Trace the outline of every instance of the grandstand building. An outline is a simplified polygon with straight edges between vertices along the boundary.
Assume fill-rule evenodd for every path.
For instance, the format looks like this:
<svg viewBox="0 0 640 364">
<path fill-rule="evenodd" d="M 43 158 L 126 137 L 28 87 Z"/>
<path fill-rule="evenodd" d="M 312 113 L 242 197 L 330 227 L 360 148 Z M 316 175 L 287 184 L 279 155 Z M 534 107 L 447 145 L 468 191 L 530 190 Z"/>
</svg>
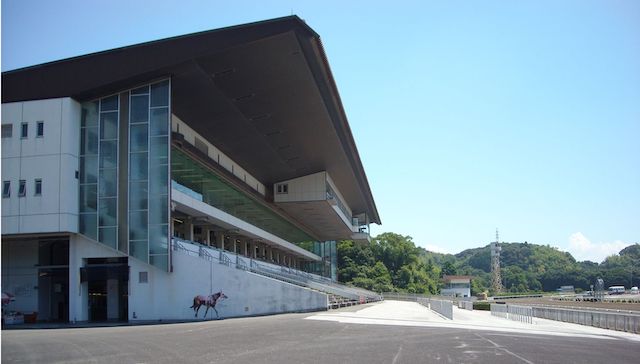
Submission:
<svg viewBox="0 0 640 364">
<path fill-rule="evenodd" d="M 14 296 L 7 309 L 36 314 L 42 321 L 80 321 L 185 319 L 194 317 L 193 298 L 222 291 L 228 297 L 215 307 L 225 317 L 324 309 L 334 301 L 374 299 L 372 294 L 336 283 L 336 241 L 347 239 L 368 243 L 369 224 L 381 222 L 319 35 L 297 17 L 293 16 L 160 40 L 9 71 L 2 73 L 2 291 Z"/>
</svg>

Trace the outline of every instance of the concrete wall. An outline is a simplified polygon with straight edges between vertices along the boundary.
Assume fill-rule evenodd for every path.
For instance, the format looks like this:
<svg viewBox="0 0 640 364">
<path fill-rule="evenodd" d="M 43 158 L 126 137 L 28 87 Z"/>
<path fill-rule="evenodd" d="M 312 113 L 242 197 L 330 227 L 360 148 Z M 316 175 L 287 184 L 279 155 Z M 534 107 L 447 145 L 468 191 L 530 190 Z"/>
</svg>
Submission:
<svg viewBox="0 0 640 364">
<path fill-rule="evenodd" d="M 219 303 L 216 307 L 221 317 L 232 317 L 327 309 L 327 298 L 325 294 L 220 264 L 217 260 L 212 262 L 201 258 L 173 251 L 173 272 L 165 272 L 129 256 L 130 275 L 129 279 L 129 320 L 172 320 L 195 319 L 193 309 L 190 308 L 196 295 L 207 295 L 220 291 L 224 292 L 229 298 Z M 75 235 L 70 238 L 69 294 L 70 298 L 70 321 L 88 321 L 88 283 L 80 283 L 80 269 L 88 258 L 124 256 L 120 252 L 80 235 Z M 147 283 L 140 282 L 140 272 L 147 272 Z M 215 319 L 215 313 L 211 309 L 207 317 Z M 199 318 L 203 317 L 206 307 L 201 307 Z"/>
<path fill-rule="evenodd" d="M 75 176 L 78 166 L 80 119 L 80 104 L 69 98 L 61 98 L 2 104 L 2 125 L 13 124 L 13 137 L 2 139 L 2 181 L 11 181 L 11 197 L 2 199 L 2 234 L 54 232 L 76 232 L 78 223 L 78 180 Z M 18 197 L 19 180 L 26 180 L 26 196 Z M 35 197 L 35 179 L 42 179 L 42 194 Z M 44 135 L 40 137 L 35 136 L 38 121 L 44 122 Z M 21 138 L 21 123 L 28 123 L 28 138 Z"/>
<path fill-rule="evenodd" d="M 7 292 L 15 295 L 15 301 L 10 303 L 7 307 L 7 311 L 34 312 L 38 311 L 38 291 L 36 287 L 38 286 L 38 269 L 36 266 L 38 263 L 38 240 L 23 240 L 21 241 L 12 242 L 2 241 L 2 266 L 1 270 L 2 274 L 2 292 Z"/>
<path fill-rule="evenodd" d="M 327 199 L 326 186 L 327 176 L 326 172 L 319 172 L 313 174 L 281 182 L 274 184 L 274 200 L 276 203 L 281 202 L 316 201 L 322 201 Z M 281 185 L 286 183 L 288 192 L 286 193 L 278 193 L 277 191 L 278 185 Z"/>
<path fill-rule="evenodd" d="M 172 132 L 178 132 L 183 135 L 186 141 L 193 145 L 196 145 L 196 138 L 205 145 L 206 144 L 208 156 L 237 177 L 259 193 L 265 196 L 265 186 L 261 183 L 247 171 L 243 168 L 199 134 L 188 126 L 186 123 L 174 115 L 172 115 Z"/>
<path fill-rule="evenodd" d="M 131 320 L 184 319 L 194 319 L 194 311 L 190 308 L 196 295 L 207 295 L 221 291 L 230 298 L 217 303 L 216 307 L 221 317 L 234 317 L 327 309 L 327 296 L 321 293 L 221 264 L 217 260 L 211 261 L 174 251 L 173 260 L 174 273 L 164 272 L 130 259 L 131 273 L 129 307 L 129 316 Z M 140 283 L 138 279 L 141 271 L 148 271 L 148 283 Z M 206 307 L 202 306 L 198 318 L 203 318 Z M 215 318 L 215 312 L 209 310 L 208 318 Z"/>
</svg>

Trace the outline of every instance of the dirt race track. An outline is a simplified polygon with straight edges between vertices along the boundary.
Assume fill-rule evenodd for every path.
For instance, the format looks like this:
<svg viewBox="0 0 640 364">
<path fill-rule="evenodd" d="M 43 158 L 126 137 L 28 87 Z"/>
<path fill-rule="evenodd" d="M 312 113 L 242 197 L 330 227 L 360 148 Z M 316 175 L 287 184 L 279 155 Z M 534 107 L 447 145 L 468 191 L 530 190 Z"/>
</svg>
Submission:
<svg viewBox="0 0 640 364">
<path fill-rule="evenodd" d="M 572 308 L 599 309 L 621 310 L 628 311 L 635 311 L 640 313 L 640 303 L 629 303 L 607 302 L 600 302 L 578 301 L 566 299 L 564 300 L 559 300 L 558 297 L 541 297 L 539 298 L 522 298 L 501 300 L 496 298 L 495 302 L 505 302 L 511 304 L 541 305 L 550 306 L 554 306 Z"/>
</svg>

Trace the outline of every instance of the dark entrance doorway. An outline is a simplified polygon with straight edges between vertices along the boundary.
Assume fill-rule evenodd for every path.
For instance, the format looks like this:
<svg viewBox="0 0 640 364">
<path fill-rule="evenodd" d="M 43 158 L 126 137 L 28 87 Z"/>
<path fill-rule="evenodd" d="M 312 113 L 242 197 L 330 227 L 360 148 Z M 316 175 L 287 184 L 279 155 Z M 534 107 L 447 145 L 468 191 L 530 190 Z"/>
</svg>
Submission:
<svg viewBox="0 0 640 364">
<path fill-rule="evenodd" d="M 69 321 L 69 242 L 68 237 L 51 237 L 40 239 L 38 243 L 38 312 L 34 318 L 40 321 L 61 322 Z"/>
<path fill-rule="evenodd" d="M 104 321 L 128 321 L 128 291 L 129 275 L 128 258 L 124 257 L 115 257 L 113 258 L 89 258 L 85 267 L 81 268 L 81 282 L 87 282 L 88 288 L 88 305 L 89 321 L 95 322 Z"/>
</svg>

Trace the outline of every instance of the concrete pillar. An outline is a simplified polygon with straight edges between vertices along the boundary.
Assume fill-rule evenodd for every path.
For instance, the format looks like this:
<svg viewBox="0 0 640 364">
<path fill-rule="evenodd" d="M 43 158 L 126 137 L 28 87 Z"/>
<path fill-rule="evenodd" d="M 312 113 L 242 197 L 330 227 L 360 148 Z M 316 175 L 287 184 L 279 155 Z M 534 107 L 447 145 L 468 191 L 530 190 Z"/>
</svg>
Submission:
<svg viewBox="0 0 640 364">
<path fill-rule="evenodd" d="M 224 248 L 224 241 L 225 237 L 224 232 L 220 231 L 221 232 L 216 232 L 216 245 L 218 249 L 223 250 Z"/>
<path fill-rule="evenodd" d="M 187 230 L 186 239 L 190 241 L 194 241 L 194 226 L 192 222 L 188 220 L 187 225 Z"/>
<path fill-rule="evenodd" d="M 254 241 L 250 241 L 249 244 L 249 257 L 253 259 L 257 258 L 256 257 L 255 250 L 255 243 Z"/>
<path fill-rule="evenodd" d="M 231 239 L 232 246 L 231 249 L 234 252 L 232 253 L 237 253 L 238 237 L 236 236 L 232 236 Z"/>
<path fill-rule="evenodd" d="M 210 231 L 209 227 L 203 227 L 203 243 L 206 245 L 210 245 L 211 241 L 210 240 Z"/>
</svg>

